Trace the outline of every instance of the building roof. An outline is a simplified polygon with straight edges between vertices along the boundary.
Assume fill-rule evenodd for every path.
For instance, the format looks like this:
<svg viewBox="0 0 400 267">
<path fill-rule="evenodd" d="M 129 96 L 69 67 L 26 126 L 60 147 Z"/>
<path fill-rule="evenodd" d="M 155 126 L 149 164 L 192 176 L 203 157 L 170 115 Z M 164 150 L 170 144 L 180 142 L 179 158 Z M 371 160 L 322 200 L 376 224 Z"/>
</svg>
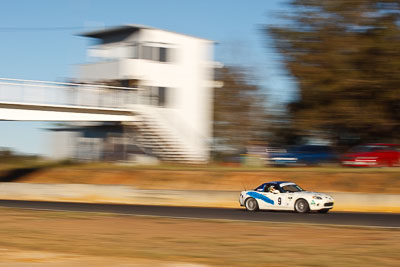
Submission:
<svg viewBox="0 0 400 267">
<path fill-rule="evenodd" d="M 101 38 L 105 36 L 110 35 L 122 33 L 127 33 L 132 32 L 136 30 L 143 29 L 152 28 L 147 26 L 141 25 L 130 24 L 128 25 L 123 25 L 102 29 L 91 31 L 80 33 L 77 35 L 81 36 L 95 38 Z"/>
<path fill-rule="evenodd" d="M 127 25 L 123 25 L 111 27 L 104 29 L 85 32 L 77 34 L 79 36 L 95 38 L 101 39 L 106 36 L 115 35 L 113 34 L 131 33 L 138 30 L 145 29 L 155 29 L 159 30 L 187 36 L 212 42 L 214 42 L 214 41 L 207 39 L 189 35 L 171 31 L 156 28 L 149 26 L 137 24 L 125 24 Z"/>
</svg>

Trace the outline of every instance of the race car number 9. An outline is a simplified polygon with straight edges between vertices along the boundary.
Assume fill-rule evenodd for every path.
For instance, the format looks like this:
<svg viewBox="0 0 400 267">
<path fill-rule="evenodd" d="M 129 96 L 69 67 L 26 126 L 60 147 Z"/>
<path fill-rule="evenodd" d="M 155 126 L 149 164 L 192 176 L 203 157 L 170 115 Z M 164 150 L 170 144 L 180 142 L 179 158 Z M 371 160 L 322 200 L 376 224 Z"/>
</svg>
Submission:
<svg viewBox="0 0 400 267">
<path fill-rule="evenodd" d="M 278 204 L 281 205 L 281 197 L 279 197 L 278 200 Z"/>
</svg>

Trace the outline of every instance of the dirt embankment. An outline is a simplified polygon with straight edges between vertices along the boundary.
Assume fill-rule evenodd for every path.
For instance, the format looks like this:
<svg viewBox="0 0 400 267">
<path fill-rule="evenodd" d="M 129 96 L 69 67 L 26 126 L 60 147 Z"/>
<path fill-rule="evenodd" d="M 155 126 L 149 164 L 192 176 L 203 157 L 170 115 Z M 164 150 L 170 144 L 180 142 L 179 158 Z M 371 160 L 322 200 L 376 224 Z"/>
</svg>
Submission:
<svg viewBox="0 0 400 267">
<path fill-rule="evenodd" d="M 41 168 L 24 172 L 11 173 L 3 172 L 1 181 L 35 183 L 71 183 L 94 184 L 118 184 L 131 185 L 141 189 L 171 189 L 194 190 L 217 190 L 238 191 L 255 187 L 264 182 L 276 180 L 292 181 L 297 183 L 307 190 L 327 192 L 351 192 L 374 193 L 389 193 L 400 194 L 400 169 L 361 169 L 339 168 L 270 168 L 254 170 L 249 169 L 187 168 L 140 168 L 94 165 L 80 166 Z"/>
</svg>

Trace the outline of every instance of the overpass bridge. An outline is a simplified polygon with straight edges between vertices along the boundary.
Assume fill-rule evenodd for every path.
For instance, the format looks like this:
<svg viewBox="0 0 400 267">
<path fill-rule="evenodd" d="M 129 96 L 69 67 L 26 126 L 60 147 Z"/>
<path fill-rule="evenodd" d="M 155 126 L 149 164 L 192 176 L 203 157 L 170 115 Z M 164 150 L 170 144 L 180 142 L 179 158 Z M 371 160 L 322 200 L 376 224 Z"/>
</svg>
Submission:
<svg viewBox="0 0 400 267">
<path fill-rule="evenodd" d="M 135 113 L 132 106 L 138 103 L 138 93 L 140 89 L 134 88 L 116 87 L 100 85 L 66 83 L 26 80 L 0 78 L 0 120 L 33 121 L 118 121 L 122 122 L 131 121 L 135 121 Z"/>
<path fill-rule="evenodd" d="M 204 163 L 207 159 L 203 152 L 196 151 L 196 136 L 187 129 L 183 129 L 170 118 L 178 118 L 173 110 L 165 109 L 161 112 L 156 107 L 146 104 L 146 99 L 141 88 L 135 88 L 108 86 L 91 84 L 65 83 L 45 81 L 0 78 L 0 120 L 15 121 L 36 121 L 87 122 L 119 122 L 138 133 L 138 138 L 134 141 L 146 151 L 165 161 L 169 161 L 193 163 Z M 168 112 L 170 116 L 164 115 Z"/>
</svg>

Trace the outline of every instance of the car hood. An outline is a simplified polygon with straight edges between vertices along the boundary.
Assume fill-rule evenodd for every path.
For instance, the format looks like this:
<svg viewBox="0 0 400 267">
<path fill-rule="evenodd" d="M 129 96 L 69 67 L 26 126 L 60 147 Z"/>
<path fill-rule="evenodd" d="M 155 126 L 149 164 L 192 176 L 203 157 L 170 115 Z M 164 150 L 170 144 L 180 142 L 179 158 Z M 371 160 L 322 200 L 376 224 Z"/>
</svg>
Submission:
<svg viewBox="0 0 400 267">
<path fill-rule="evenodd" d="M 273 154 L 272 153 L 271 158 L 290 158 L 297 157 L 302 154 L 300 153 L 276 153 L 278 154 Z"/>
<path fill-rule="evenodd" d="M 347 153 L 342 155 L 343 158 L 348 158 L 365 157 L 375 157 L 377 156 L 376 152 L 360 152 L 358 153 Z"/>
</svg>

